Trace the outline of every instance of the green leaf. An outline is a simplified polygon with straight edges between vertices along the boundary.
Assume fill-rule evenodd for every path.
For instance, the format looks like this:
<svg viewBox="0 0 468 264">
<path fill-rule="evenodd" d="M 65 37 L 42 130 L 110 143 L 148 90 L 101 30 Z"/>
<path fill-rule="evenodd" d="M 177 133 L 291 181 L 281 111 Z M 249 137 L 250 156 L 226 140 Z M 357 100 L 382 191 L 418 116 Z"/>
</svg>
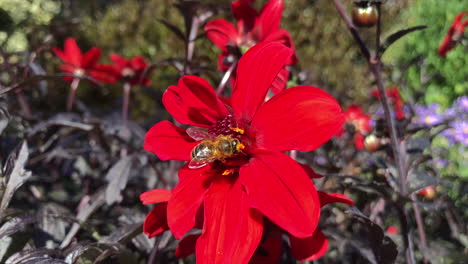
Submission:
<svg viewBox="0 0 468 264">
<path fill-rule="evenodd" d="M 381 46 L 379 50 L 379 51 L 382 55 L 387 49 L 389 47 L 395 42 L 404 36 L 412 32 L 413 32 L 427 28 L 427 26 L 425 25 L 418 25 L 420 26 L 416 26 L 400 30 L 388 36 Z"/>
</svg>

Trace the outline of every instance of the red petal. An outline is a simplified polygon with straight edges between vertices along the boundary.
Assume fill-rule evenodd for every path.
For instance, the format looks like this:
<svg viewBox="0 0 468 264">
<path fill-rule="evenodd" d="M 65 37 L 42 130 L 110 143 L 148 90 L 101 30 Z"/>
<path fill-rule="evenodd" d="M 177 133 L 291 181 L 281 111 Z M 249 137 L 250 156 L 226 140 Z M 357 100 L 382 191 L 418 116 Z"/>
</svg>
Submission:
<svg viewBox="0 0 468 264">
<path fill-rule="evenodd" d="M 233 14 L 237 21 L 238 31 L 239 35 L 243 35 L 250 31 L 254 28 L 258 15 L 257 11 L 253 8 L 250 5 L 250 4 L 244 1 L 236 1 L 231 4 L 231 9 Z"/>
<path fill-rule="evenodd" d="M 143 204 L 151 204 L 163 202 L 167 202 L 170 199 L 171 195 L 171 191 L 163 189 L 153 189 L 153 190 L 145 192 L 140 195 L 140 200 L 141 200 Z"/>
<path fill-rule="evenodd" d="M 76 69 L 76 67 L 72 65 L 68 64 L 63 64 L 59 66 L 59 70 L 60 69 L 65 72 L 67 73 L 71 73 L 73 74 Z"/>
<path fill-rule="evenodd" d="M 65 41 L 64 48 L 64 52 L 68 58 L 69 59 L 69 63 L 74 65 L 78 67 L 82 67 L 82 53 L 76 42 L 74 38 L 67 38 Z"/>
<path fill-rule="evenodd" d="M 179 172 L 179 182 L 172 192 L 172 196 L 168 203 L 168 223 L 171 230 L 176 239 L 182 238 L 184 234 L 194 227 L 196 220 L 196 214 L 203 201 L 204 195 L 209 186 L 207 180 L 211 175 L 209 174 L 211 169 L 208 165 L 200 169 L 189 169 L 186 164 Z"/>
<path fill-rule="evenodd" d="M 273 82 L 270 88 L 274 94 L 277 94 L 286 88 L 289 78 L 289 72 L 287 68 L 285 67 L 283 67 L 283 68 L 276 77 Z"/>
<path fill-rule="evenodd" d="M 292 38 L 291 37 L 288 31 L 287 31 L 283 29 L 279 29 L 272 32 L 265 36 L 264 37 L 262 41 L 267 42 L 269 42 L 274 41 L 279 42 L 288 47 L 292 48 L 294 52 L 293 57 L 292 55 L 286 64 L 287 65 L 292 65 L 297 63 L 298 61 L 297 57 L 295 53 L 295 49 Z"/>
<path fill-rule="evenodd" d="M 113 71 L 112 73 L 100 71 L 101 70 L 90 70 L 89 72 L 88 70 L 88 75 L 93 78 L 102 83 L 107 83 L 111 84 L 115 83 L 116 80 Z"/>
<path fill-rule="evenodd" d="M 305 172 L 309 177 L 309 178 L 314 179 L 320 178 L 324 177 L 324 175 L 318 174 L 309 166 L 305 164 L 299 163 Z"/>
<path fill-rule="evenodd" d="M 199 239 L 196 246 L 196 251 L 197 263 L 201 264 L 206 263 L 210 264 L 215 263 L 248 263 L 260 242 L 263 229 L 262 216 L 256 211 L 250 208 L 247 200 L 247 196 L 239 182 L 232 184 L 225 182 L 213 183 L 205 198 L 205 220 L 203 234 Z"/>
<path fill-rule="evenodd" d="M 206 24 L 204 28 L 206 34 L 209 39 L 218 47 L 224 52 L 228 51 L 226 47 L 229 44 L 236 45 L 237 41 L 237 37 L 238 37 L 236 28 L 230 23 L 225 20 L 221 19 L 214 19 Z"/>
<path fill-rule="evenodd" d="M 397 234 L 399 230 L 398 227 L 394 226 L 390 226 L 386 231 L 387 233 L 393 235 Z"/>
<path fill-rule="evenodd" d="M 278 29 L 280 24 L 282 14 L 284 5 L 282 0 L 270 0 L 265 4 L 260 13 L 259 20 L 258 22 L 262 29 L 262 36 L 265 36 Z"/>
<path fill-rule="evenodd" d="M 201 78 L 196 76 L 184 76 L 179 81 L 177 86 L 170 86 L 163 95 L 163 103 L 167 109 L 176 120 L 183 124 L 187 124 L 202 127 L 208 127 L 215 123 L 217 120 L 222 119 L 230 113 L 225 106 L 217 97 L 215 91 L 208 82 Z"/>
<path fill-rule="evenodd" d="M 320 203 L 322 207 L 330 203 L 342 203 L 350 205 L 354 205 L 354 201 L 349 198 L 343 194 L 335 193 L 328 193 L 320 191 L 318 191 L 319 199 L 320 199 Z"/>
<path fill-rule="evenodd" d="M 275 235 L 270 236 L 262 243 L 260 245 L 257 249 L 256 254 L 252 258 L 249 264 L 266 264 L 279 263 L 282 253 L 282 244 L 281 235 Z"/>
<path fill-rule="evenodd" d="M 58 56 L 62 61 L 66 63 L 70 63 L 70 62 L 67 55 L 66 54 L 66 53 L 57 47 L 53 47 L 52 50 L 56 56 Z"/>
<path fill-rule="evenodd" d="M 156 206 L 147 216 L 144 222 L 143 227 L 143 232 L 150 238 L 160 234 L 165 231 L 169 229 L 168 225 L 167 224 L 167 203 L 163 203 L 161 204 Z"/>
<path fill-rule="evenodd" d="M 358 132 L 357 134 L 356 132 L 353 138 L 353 139 L 356 149 L 361 150 L 364 148 L 364 139 L 365 139 L 363 135 L 364 134 L 362 134 Z"/>
<path fill-rule="evenodd" d="M 94 47 L 89 50 L 89 51 L 85 53 L 83 57 L 82 66 L 84 69 L 88 69 L 91 68 L 96 65 L 101 55 L 101 50 L 95 47 Z"/>
<path fill-rule="evenodd" d="M 454 43 L 451 38 L 452 37 L 448 35 L 446 36 L 445 36 L 442 43 L 439 47 L 438 52 L 439 56 L 444 57 L 445 57 L 448 52 L 449 51 L 455 47 Z"/>
<path fill-rule="evenodd" d="M 196 234 L 198 235 L 189 235 L 183 238 L 179 243 L 177 247 L 175 252 L 175 256 L 178 258 L 185 258 L 195 253 L 195 251 L 196 243 L 201 234 Z"/>
<path fill-rule="evenodd" d="M 298 237 L 307 237 L 311 235 L 317 226 L 320 214 L 320 205 L 318 195 L 313 184 L 301 166 L 295 161 L 285 154 L 276 152 L 258 151 L 251 153 L 253 157 L 247 165 L 241 167 L 239 179 L 246 189 L 250 202 L 250 206 L 257 209 L 268 218 L 277 225 L 288 232 Z"/>
<path fill-rule="evenodd" d="M 263 102 L 267 92 L 275 78 L 293 53 L 291 49 L 277 42 L 263 42 L 249 49 L 240 59 L 237 71 L 237 82 L 232 97 L 232 106 L 237 119 L 249 123 L 259 107 Z"/>
<path fill-rule="evenodd" d="M 185 129 L 180 128 L 168 121 L 161 121 L 152 127 L 146 134 L 144 144 L 144 149 L 154 153 L 162 160 L 190 160 L 190 156 L 192 149 L 198 144 L 192 138 L 187 135 Z"/>
<path fill-rule="evenodd" d="M 301 261 L 306 261 L 304 260 L 312 261 L 324 256 L 328 249 L 328 240 L 320 230 L 316 229 L 314 233 L 311 237 L 304 238 L 302 239 L 291 236 L 289 238 L 291 243 L 291 247 L 292 253 L 297 260 Z"/>
<path fill-rule="evenodd" d="M 127 59 L 126 59 L 115 53 L 112 53 L 110 56 L 110 60 L 116 64 L 120 65 L 118 66 L 123 66 L 127 64 L 128 63 Z"/>
<path fill-rule="evenodd" d="M 113 66 L 106 64 L 96 64 L 98 65 L 94 65 L 91 69 L 88 69 L 88 75 L 101 82 L 106 83 L 114 83 L 116 80 L 116 73 L 113 67 Z"/>
<path fill-rule="evenodd" d="M 144 58 L 140 56 L 136 56 L 132 58 L 130 62 L 132 68 L 136 70 L 144 70 L 147 66 L 147 64 Z"/>
<path fill-rule="evenodd" d="M 338 103 L 327 93 L 317 88 L 308 86 L 299 86 L 287 89 L 275 96 L 261 107 L 253 118 L 250 132 L 251 138 L 255 139 L 251 148 L 256 148 L 280 151 L 293 150 L 310 151 L 315 149 L 330 139 L 340 128 L 344 122 L 344 116 Z"/>
</svg>

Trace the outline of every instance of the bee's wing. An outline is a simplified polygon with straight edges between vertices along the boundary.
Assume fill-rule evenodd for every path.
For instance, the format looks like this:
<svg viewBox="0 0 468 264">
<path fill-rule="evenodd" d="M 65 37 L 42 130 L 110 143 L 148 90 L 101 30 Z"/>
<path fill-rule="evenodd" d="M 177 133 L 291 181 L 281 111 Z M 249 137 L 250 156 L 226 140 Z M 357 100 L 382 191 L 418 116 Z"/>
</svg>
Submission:
<svg viewBox="0 0 468 264">
<path fill-rule="evenodd" d="M 197 169 L 203 167 L 207 165 L 215 160 L 215 158 L 209 158 L 211 159 L 207 159 L 201 160 L 193 159 L 189 162 L 188 167 L 191 169 Z"/>
<path fill-rule="evenodd" d="M 209 133 L 208 130 L 200 128 L 192 127 L 188 128 L 187 127 L 186 133 L 192 138 L 197 141 L 206 139 L 210 139 L 214 137 L 214 136 Z"/>
</svg>

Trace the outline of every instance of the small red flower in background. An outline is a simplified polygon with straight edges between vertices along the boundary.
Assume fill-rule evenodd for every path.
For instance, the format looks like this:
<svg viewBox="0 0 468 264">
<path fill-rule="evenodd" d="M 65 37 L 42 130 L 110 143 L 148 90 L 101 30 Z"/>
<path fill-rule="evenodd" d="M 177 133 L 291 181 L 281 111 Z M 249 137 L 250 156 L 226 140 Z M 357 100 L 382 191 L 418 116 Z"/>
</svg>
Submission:
<svg viewBox="0 0 468 264">
<path fill-rule="evenodd" d="M 265 103 L 264 99 L 271 84 L 293 54 L 293 50 L 277 42 L 264 42 L 253 47 L 240 59 L 237 73 L 238 79 L 231 100 L 232 108 L 226 106 L 216 95 L 215 91 L 204 79 L 194 76 L 183 76 L 177 86 L 170 86 L 162 97 L 166 108 L 179 123 L 206 129 L 215 138 L 226 137 L 237 140 L 243 147 L 237 155 L 217 160 L 196 170 L 186 165 L 179 171 L 179 181 L 167 203 L 167 225 L 178 240 L 194 227 L 203 228 L 199 238 L 190 237 L 196 241 L 197 263 L 247 263 L 253 255 L 260 242 L 264 228 L 264 216 L 291 236 L 302 239 L 314 236 L 320 215 L 320 198 L 309 176 L 311 172 L 282 152 L 289 150 L 311 151 L 330 139 L 343 124 L 344 118 L 339 105 L 330 95 L 315 87 L 299 86 L 284 90 Z M 154 153 L 162 160 L 191 160 L 191 151 L 203 141 L 196 141 L 187 134 L 188 130 L 178 127 L 167 121 L 162 121 L 151 128 L 145 138 L 145 149 Z M 161 228 L 152 228 L 150 223 L 145 223 L 145 233 L 151 236 L 158 233 L 153 231 Z M 150 214 L 145 221 L 158 222 L 156 218 Z M 160 192 L 156 189 L 149 192 Z"/>
<path fill-rule="evenodd" d="M 447 56 L 445 55 L 456 46 L 456 43 L 460 41 L 464 33 L 465 29 L 468 25 L 468 19 L 462 21 L 462 19 L 466 14 L 466 12 L 461 12 L 461 13 L 457 15 L 449 29 L 440 46 L 439 47 L 438 52 L 439 56 L 443 57 Z"/>
<path fill-rule="evenodd" d="M 111 61 L 114 63 L 112 66 L 115 72 L 116 78 L 124 81 L 125 82 L 129 82 L 132 86 L 142 84 L 140 85 L 148 86 L 150 83 L 150 79 L 145 76 L 142 80 L 142 75 L 145 71 L 148 65 L 144 58 L 140 56 L 136 56 L 130 59 L 123 58 L 117 54 L 111 54 L 110 57 Z"/>
<path fill-rule="evenodd" d="M 64 50 L 62 50 L 57 47 L 53 47 L 52 50 L 65 64 L 61 65 L 60 68 L 64 72 L 73 74 L 79 76 L 89 76 L 103 83 L 114 83 L 115 79 L 113 75 L 113 69 L 109 65 L 99 64 L 98 63 L 101 53 L 100 49 L 95 47 L 91 48 L 90 50 L 83 54 L 81 50 L 78 46 L 74 38 L 66 38 L 64 46 Z M 75 78 L 66 76 L 64 79 L 70 82 Z"/>
<path fill-rule="evenodd" d="M 344 112 L 345 119 L 345 123 L 352 125 L 355 129 L 354 140 L 355 147 L 360 150 L 364 148 L 364 136 L 368 134 L 371 130 L 371 118 L 366 114 L 362 110 L 362 108 L 356 105 L 350 105 Z M 338 137 L 342 136 L 343 130 L 342 128 L 337 134 Z"/>
<path fill-rule="evenodd" d="M 417 194 L 422 197 L 431 200 L 429 199 L 433 199 L 436 195 L 436 188 L 433 186 L 428 186 L 419 191 Z"/>
<path fill-rule="evenodd" d="M 237 21 L 237 27 L 223 19 L 215 19 L 207 23 L 204 29 L 208 38 L 222 51 L 218 59 L 218 66 L 221 71 L 227 71 L 230 66 L 246 51 L 251 47 L 258 43 L 263 42 L 277 41 L 289 47 L 294 49 L 293 42 L 289 33 L 285 30 L 280 28 L 280 22 L 284 5 L 282 0 L 272 0 L 268 1 L 259 13 L 249 4 L 255 1 L 240 0 L 232 3 L 231 8 L 233 14 Z M 272 91 L 276 93 L 285 88 L 289 76 L 289 72 L 285 67 L 280 73 L 275 81 L 272 85 Z M 285 65 L 291 65 L 298 62 L 295 53 L 288 61 Z M 235 75 L 233 75 L 232 84 L 235 83 Z"/>
<path fill-rule="evenodd" d="M 404 107 L 404 103 L 402 99 L 399 91 L 397 87 L 392 87 L 394 88 L 389 89 L 386 91 L 387 95 L 392 101 L 395 113 L 396 119 L 401 120 L 405 118 Z M 380 99 L 380 93 L 378 90 L 374 90 L 373 92 L 372 90 L 372 95 Z"/>
<path fill-rule="evenodd" d="M 393 235 L 398 234 L 399 230 L 398 227 L 392 226 L 390 226 L 386 231 L 387 233 Z"/>
</svg>

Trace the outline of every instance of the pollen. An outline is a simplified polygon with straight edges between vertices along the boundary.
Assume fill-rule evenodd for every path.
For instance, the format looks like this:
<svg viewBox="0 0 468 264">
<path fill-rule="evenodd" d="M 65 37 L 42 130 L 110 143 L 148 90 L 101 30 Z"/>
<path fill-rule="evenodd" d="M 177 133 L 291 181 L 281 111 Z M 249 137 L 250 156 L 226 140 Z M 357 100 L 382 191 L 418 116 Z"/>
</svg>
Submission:
<svg viewBox="0 0 468 264">
<path fill-rule="evenodd" d="M 237 151 L 240 151 L 245 149 L 246 148 L 244 144 L 240 143 L 236 146 Z"/>
<path fill-rule="evenodd" d="M 239 126 L 237 122 L 231 114 L 229 114 L 224 118 L 219 120 L 209 128 L 208 132 L 213 135 L 217 136 L 222 135 L 227 135 L 233 137 L 238 138 L 245 133 L 245 129 L 244 129 L 240 127 Z"/>
<path fill-rule="evenodd" d="M 235 127 L 230 127 L 231 130 L 240 134 L 244 134 L 245 132 L 245 130 L 241 128 Z"/>
<path fill-rule="evenodd" d="M 233 169 L 226 169 L 228 170 L 224 170 L 222 173 L 222 176 L 227 176 L 233 174 L 235 170 Z"/>
</svg>

